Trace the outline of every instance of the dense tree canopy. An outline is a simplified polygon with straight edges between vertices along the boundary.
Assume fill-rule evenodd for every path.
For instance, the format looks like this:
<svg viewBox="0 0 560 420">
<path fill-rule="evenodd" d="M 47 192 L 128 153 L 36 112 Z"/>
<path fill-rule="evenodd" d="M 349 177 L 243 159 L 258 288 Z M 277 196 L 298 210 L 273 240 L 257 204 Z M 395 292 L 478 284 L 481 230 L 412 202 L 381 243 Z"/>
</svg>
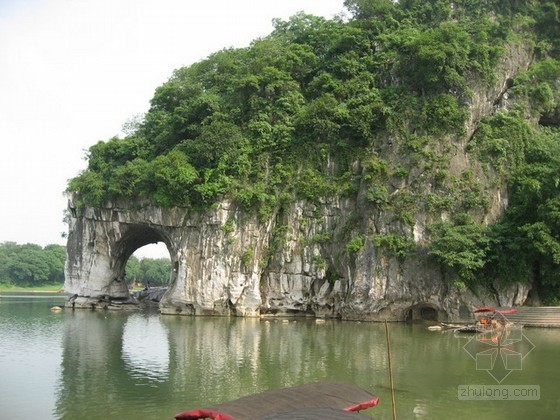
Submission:
<svg viewBox="0 0 560 420">
<path fill-rule="evenodd" d="M 512 0 L 347 0 L 343 3 L 352 17 L 329 20 L 300 13 L 287 21 L 276 20 L 274 32 L 245 48 L 220 50 L 201 62 L 175 70 L 169 81 L 156 89 L 149 112 L 121 138 L 102 141 L 88 149 L 88 169 L 70 181 L 68 189 L 78 193 L 79 204 L 99 206 L 113 199 L 147 200 L 162 206 L 207 207 L 225 196 L 265 218 L 286 201 L 301 199 L 316 201 L 332 195 L 354 194 L 364 188 L 367 205 L 393 212 L 397 221 L 410 227 L 417 212 L 427 212 L 436 220 L 444 213 L 452 216 L 432 226 L 430 255 L 444 268 L 449 277 L 470 284 L 494 277 L 532 279 L 558 296 L 560 249 L 557 209 L 559 198 L 557 178 L 558 120 L 560 65 L 560 8 L 556 1 Z M 496 65 L 512 44 L 534 51 L 532 67 L 510 80 L 508 106 L 481 121 L 468 144 L 468 153 L 487 169 L 489 179 L 496 173 L 496 184 L 509 185 L 509 208 L 502 221 L 493 226 L 481 226 L 490 198 L 474 172 L 451 173 L 449 151 L 463 142 L 472 91 L 496 84 Z M 514 251 L 524 255 L 514 262 L 522 267 L 510 276 L 508 269 Z M 405 179 L 408 185 L 395 195 L 389 186 Z M 422 193 L 422 186 L 430 184 L 430 190 Z"/>
<path fill-rule="evenodd" d="M 450 4 L 378 1 L 356 1 L 345 4 L 356 16 L 348 22 L 299 14 L 287 21 L 277 20 L 272 35 L 255 41 L 249 48 L 222 50 L 191 66 L 176 70 L 170 80 L 156 90 L 150 109 L 136 130 L 123 139 L 115 138 L 92 146 L 88 153 L 88 169 L 70 182 L 69 189 L 79 192 L 84 203 L 98 205 L 115 197 L 136 198 L 143 197 L 163 206 L 187 206 L 213 202 L 225 193 L 247 204 L 274 202 L 284 193 L 296 196 L 309 185 L 319 184 L 322 193 L 333 192 L 347 169 L 347 164 L 375 145 L 377 136 L 384 130 L 410 130 L 448 134 L 461 132 L 465 118 L 464 97 L 468 92 L 466 77 L 473 72 L 490 81 L 494 63 L 501 52 L 505 37 L 489 19 L 446 21 L 453 13 Z M 326 177 L 322 173 L 325 160 L 334 154 L 340 162 L 341 170 Z M 427 21 L 428 9 L 445 11 L 448 16 L 438 18 L 438 25 Z M 416 115 L 419 106 L 424 115 Z"/>
<path fill-rule="evenodd" d="M 542 133 L 533 140 L 526 153 L 526 163 L 515 172 L 511 184 L 511 203 L 500 223 L 492 226 L 492 238 L 495 243 L 493 249 L 494 254 L 490 266 L 494 271 L 492 275 L 499 275 L 512 281 L 522 281 L 532 277 L 545 301 L 551 303 L 560 303 L 560 131 L 556 129 L 543 129 Z"/>
</svg>

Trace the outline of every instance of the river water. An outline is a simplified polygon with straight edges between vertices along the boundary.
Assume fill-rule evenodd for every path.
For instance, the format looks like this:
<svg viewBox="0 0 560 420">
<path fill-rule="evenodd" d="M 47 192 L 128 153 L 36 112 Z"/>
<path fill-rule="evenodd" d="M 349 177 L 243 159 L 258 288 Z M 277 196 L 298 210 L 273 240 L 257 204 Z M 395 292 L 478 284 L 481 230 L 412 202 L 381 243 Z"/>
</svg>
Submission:
<svg viewBox="0 0 560 420">
<path fill-rule="evenodd" d="M 385 328 L 383 324 L 330 321 L 320 323 L 310 319 L 277 320 L 162 316 L 157 313 L 127 313 L 80 311 L 51 312 L 50 306 L 63 304 L 65 298 L 55 295 L 4 295 L 0 299 L 0 419 L 170 419 L 180 411 L 209 405 L 265 390 L 324 380 L 336 380 L 356 383 L 381 397 L 380 405 L 363 413 L 377 419 L 392 419 Z M 428 331 L 425 324 L 389 324 L 397 414 L 399 419 L 545 419 L 560 418 L 560 329 L 525 329 L 519 339 L 500 353 L 509 357 L 510 365 L 490 369 L 483 356 L 493 349 L 472 335 Z M 480 396 L 490 391 L 491 400 L 481 400 Z"/>
</svg>

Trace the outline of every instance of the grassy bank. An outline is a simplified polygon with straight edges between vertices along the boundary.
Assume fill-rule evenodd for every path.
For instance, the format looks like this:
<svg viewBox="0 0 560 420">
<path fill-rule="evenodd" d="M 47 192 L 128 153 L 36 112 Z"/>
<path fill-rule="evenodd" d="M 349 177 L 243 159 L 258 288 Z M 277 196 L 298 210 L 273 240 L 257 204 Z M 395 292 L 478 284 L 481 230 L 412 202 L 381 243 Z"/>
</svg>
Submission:
<svg viewBox="0 0 560 420">
<path fill-rule="evenodd" d="M 49 284 L 38 286 L 22 287 L 24 286 L 15 285 L 7 283 L 0 283 L 0 292 L 23 292 L 46 293 L 63 293 L 63 283 L 57 284 Z"/>
</svg>

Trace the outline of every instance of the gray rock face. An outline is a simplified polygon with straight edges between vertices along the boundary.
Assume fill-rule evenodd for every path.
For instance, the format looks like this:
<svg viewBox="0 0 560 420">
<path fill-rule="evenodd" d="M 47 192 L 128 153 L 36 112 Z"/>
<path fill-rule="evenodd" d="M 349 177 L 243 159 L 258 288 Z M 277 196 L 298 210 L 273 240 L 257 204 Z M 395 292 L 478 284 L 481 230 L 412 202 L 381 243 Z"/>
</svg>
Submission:
<svg viewBox="0 0 560 420">
<path fill-rule="evenodd" d="M 94 303 L 114 299 L 126 299 L 129 293 L 123 278 L 127 260 L 138 247 L 161 240 L 168 248 L 173 266 L 169 288 L 160 301 L 160 311 L 165 314 L 262 316 L 267 315 L 304 315 L 359 320 L 403 320 L 407 318 L 426 318 L 426 310 L 441 319 L 465 319 L 474 306 L 522 302 L 528 290 L 506 288 L 500 302 L 490 296 L 476 296 L 450 285 L 422 254 L 422 236 L 417 236 L 418 256 L 402 261 L 388 255 L 367 238 L 360 250 L 352 253 L 346 249 L 346 244 L 323 238 L 338 238 L 356 213 L 355 203 L 349 199 L 326 203 L 320 207 L 299 201 L 264 223 L 250 217 L 229 202 L 225 202 L 202 214 L 183 209 L 164 209 L 149 206 L 133 210 L 114 205 L 101 209 L 85 208 L 78 214 L 71 199 L 69 205 L 71 212 L 65 289 L 68 293 L 77 294 L 73 307 L 105 307 Z M 369 221 L 366 213 L 364 223 Z"/>
<path fill-rule="evenodd" d="M 124 280 L 126 262 L 136 249 L 147 244 L 161 242 L 166 244 L 173 266 L 168 289 L 160 301 L 160 311 L 165 314 L 263 316 L 295 314 L 356 320 L 403 320 L 409 318 L 467 319 L 475 306 L 523 304 L 529 289 L 522 285 L 495 286 L 498 296 L 475 295 L 452 284 L 427 258 L 425 225 L 448 217 L 445 213 L 430 216 L 421 212 L 415 213 L 412 227 L 396 220 L 393 213 L 366 202 L 366 186 L 361 186 L 354 197 L 326 199 L 317 205 L 300 200 L 280 209 L 267 220 L 260 220 L 226 200 L 203 212 L 180 208 L 163 208 L 141 203 L 109 203 L 103 208 L 76 208 L 74 195 L 69 195 L 69 228 L 65 288 L 67 292 L 78 295 L 73 307 L 91 307 L 107 298 L 125 300 L 130 295 Z M 516 47 L 506 57 L 498 70 L 498 84 L 473 90 L 465 139 L 455 142 L 449 166 L 449 174 L 459 174 L 468 169 L 486 186 L 490 200 L 487 211 L 479 218 L 488 224 L 496 219 L 507 205 L 507 190 L 488 179 L 492 176 L 469 160 L 465 147 L 480 119 L 495 112 L 500 106 L 507 107 L 507 89 L 511 78 L 530 63 L 532 51 Z M 375 244 L 372 237 L 396 232 L 414 240 L 416 251 L 413 256 L 400 260 Z M 415 188 L 428 193 L 434 188 L 420 170 L 412 169 L 408 180 L 395 181 L 387 187 L 391 198 L 398 197 L 402 190 Z M 393 148 L 391 139 L 380 140 L 380 154 L 387 161 L 399 159 L 399 151 Z M 361 236 L 361 246 L 349 248 L 348 241 Z"/>
</svg>

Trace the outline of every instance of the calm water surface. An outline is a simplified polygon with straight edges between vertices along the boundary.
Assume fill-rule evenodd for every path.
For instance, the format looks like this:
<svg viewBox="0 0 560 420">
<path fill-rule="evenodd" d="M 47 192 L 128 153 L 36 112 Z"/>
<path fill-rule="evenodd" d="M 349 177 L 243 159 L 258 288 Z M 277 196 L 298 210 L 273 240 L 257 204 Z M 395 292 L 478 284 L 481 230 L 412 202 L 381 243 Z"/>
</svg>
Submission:
<svg viewBox="0 0 560 420">
<path fill-rule="evenodd" d="M 299 319 L 294 321 L 224 318 L 198 318 L 163 316 L 156 313 L 123 313 L 78 311 L 50 312 L 50 306 L 63 303 L 63 297 L 44 295 L 4 295 L 0 299 L 0 419 L 172 419 L 173 415 L 181 411 L 232 399 L 255 392 L 321 380 L 340 380 L 355 383 L 382 397 L 380 406 L 364 412 L 377 419 L 391 419 L 391 409 L 384 324 L 329 321 L 323 323 Z M 472 336 L 428 331 L 424 325 L 390 324 L 390 328 L 398 417 L 404 419 L 544 419 L 560 418 L 560 330 L 526 329 L 523 333 L 535 348 L 523 358 L 522 365 L 503 380 L 502 385 L 540 385 L 540 401 L 463 401 L 458 398 L 458 385 L 498 385 L 486 370 L 477 370 L 475 361 L 464 348 Z M 526 354 L 529 344 L 525 343 L 516 349 Z"/>
</svg>

